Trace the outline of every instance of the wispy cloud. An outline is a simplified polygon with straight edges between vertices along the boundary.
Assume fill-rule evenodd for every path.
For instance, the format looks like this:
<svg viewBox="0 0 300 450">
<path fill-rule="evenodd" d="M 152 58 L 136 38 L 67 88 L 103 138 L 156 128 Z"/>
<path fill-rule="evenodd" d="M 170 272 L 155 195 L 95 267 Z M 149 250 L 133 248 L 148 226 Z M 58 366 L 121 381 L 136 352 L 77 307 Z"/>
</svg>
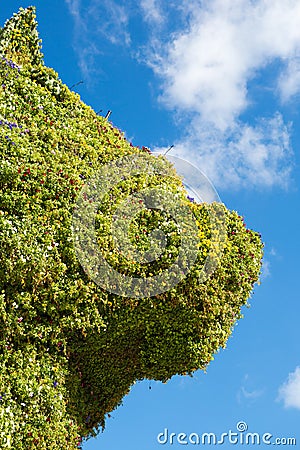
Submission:
<svg viewBox="0 0 300 450">
<path fill-rule="evenodd" d="M 271 275 L 271 271 L 270 267 L 271 267 L 270 261 L 269 261 L 264 258 L 263 261 L 261 271 L 262 272 L 260 278 L 262 281 Z"/>
<path fill-rule="evenodd" d="M 78 63 L 82 73 L 87 82 L 91 82 L 93 75 L 102 71 L 97 66 L 97 57 L 101 54 L 103 46 L 103 40 L 114 44 L 118 44 L 128 46 L 130 43 L 130 35 L 128 31 L 128 26 L 129 14 L 125 6 L 113 0 L 90 0 L 86 2 L 82 0 L 65 0 L 65 1 L 74 20 L 74 47 L 78 56 Z"/>
<path fill-rule="evenodd" d="M 289 0 L 283 3 L 279 0 L 258 0 L 254 2 L 247 0 L 213 0 L 191 2 L 189 20 L 185 29 L 177 31 L 164 46 L 155 46 L 156 51 L 148 59 L 149 64 L 162 81 L 161 101 L 166 107 L 176 111 L 184 120 L 180 125 L 186 129 L 183 136 L 176 144 L 177 151 L 182 157 L 191 155 L 212 180 L 220 186 L 270 186 L 277 185 L 286 186 L 290 177 L 292 153 L 289 141 L 290 127 L 276 110 L 272 118 L 257 118 L 257 125 L 251 126 L 241 120 L 241 116 L 253 101 L 249 96 L 249 84 L 266 66 L 277 61 L 282 68 L 274 94 L 279 93 L 282 100 L 288 100 L 300 90 L 300 82 L 298 58 L 300 54 L 300 3 L 296 0 Z M 192 118 L 187 127 L 184 123 L 188 117 Z"/>
<path fill-rule="evenodd" d="M 99 50 L 96 45 L 93 41 L 89 39 L 89 35 L 88 30 L 89 28 L 89 24 L 85 15 L 83 14 L 81 0 L 65 0 L 74 21 L 74 40 L 73 42 L 74 48 L 78 56 L 78 64 L 85 81 L 90 82 L 91 80 L 95 65 L 95 57 L 99 54 Z"/>
<path fill-rule="evenodd" d="M 94 29 L 95 35 L 102 36 L 113 44 L 129 45 L 131 41 L 130 35 L 128 30 L 128 26 L 130 11 L 126 2 L 120 2 L 112 0 L 91 0 L 88 10 L 88 14 L 90 19 L 93 19 Z M 91 23 L 91 20 L 88 22 Z"/>
<path fill-rule="evenodd" d="M 165 17 L 163 12 L 162 7 L 160 0 L 140 0 L 140 5 L 143 17 L 145 21 L 153 25 L 154 24 L 161 24 L 165 21 Z"/>
<path fill-rule="evenodd" d="M 264 390 L 262 389 L 250 389 L 245 387 L 246 384 L 249 384 L 249 376 L 250 375 L 246 374 L 243 380 L 243 384 L 240 388 L 237 394 L 237 399 L 238 403 L 242 403 L 244 401 L 252 403 L 262 396 L 264 394 Z"/>
<path fill-rule="evenodd" d="M 278 400 L 283 400 L 285 408 L 295 408 L 300 409 L 300 367 L 298 366 L 295 371 L 289 374 L 287 379 L 279 389 Z"/>
<path fill-rule="evenodd" d="M 247 400 L 254 400 L 262 396 L 263 395 L 263 391 L 261 390 L 255 390 L 249 391 L 247 390 L 242 386 L 239 392 L 240 396 L 240 400 L 242 396 L 243 397 Z"/>
</svg>

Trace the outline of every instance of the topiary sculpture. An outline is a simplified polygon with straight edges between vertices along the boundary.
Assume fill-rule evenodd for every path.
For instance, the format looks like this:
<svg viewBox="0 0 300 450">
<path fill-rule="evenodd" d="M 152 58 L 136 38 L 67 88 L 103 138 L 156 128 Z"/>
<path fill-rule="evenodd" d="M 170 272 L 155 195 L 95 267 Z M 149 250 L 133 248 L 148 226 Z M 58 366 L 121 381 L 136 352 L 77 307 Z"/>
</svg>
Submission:
<svg viewBox="0 0 300 450">
<path fill-rule="evenodd" d="M 0 168 L 0 447 L 17 449 L 77 449 L 82 439 L 94 435 L 104 424 L 106 415 L 118 406 L 134 382 L 145 378 L 165 381 L 176 374 L 191 374 L 198 369 L 204 369 L 219 349 L 224 347 L 259 276 L 262 256 L 262 244 L 259 234 L 246 228 L 241 217 L 221 204 L 197 203 L 189 200 L 180 178 L 165 158 L 153 156 L 148 150 L 132 146 L 120 131 L 82 102 L 78 94 L 71 92 L 54 71 L 44 66 L 33 6 L 15 13 L 0 32 Z M 153 230 L 160 228 L 167 237 L 165 249 L 158 259 L 150 264 L 139 262 L 115 250 L 110 231 L 118 205 L 148 184 L 153 189 L 159 187 L 168 192 L 195 218 L 196 228 L 181 230 L 186 235 L 196 233 L 197 240 L 196 258 L 189 271 L 182 267 L 183 277 L 168 289 L 162 289 L 152 295 L 123 295 L 94 281 L 84 268 L 74 241 L 74 211 L 79 198 L 92 201 L 85 189 L 91 176 L 119 158 L 142 157 L 149 165 L 155 160 L 167 167 L 167 175 L 139 173 L 123 178 L 104 195 L 96 216 L 97 243 L 110 263 L 123 277 L 144 279 L 162 273 L 175 261 L 183 238 L 170 215 L 159 209 L 150 207 L 140 210 L 128 229 L 132 242 L 145 253 Z M 222 242 L 214 241 L 211 218 L 213 213 L 216 221 L 222 220 L 225 227 Z M 213 269 L 206 279 L 200 279 L 208 255 L 214 252 Z"/>
</svg>

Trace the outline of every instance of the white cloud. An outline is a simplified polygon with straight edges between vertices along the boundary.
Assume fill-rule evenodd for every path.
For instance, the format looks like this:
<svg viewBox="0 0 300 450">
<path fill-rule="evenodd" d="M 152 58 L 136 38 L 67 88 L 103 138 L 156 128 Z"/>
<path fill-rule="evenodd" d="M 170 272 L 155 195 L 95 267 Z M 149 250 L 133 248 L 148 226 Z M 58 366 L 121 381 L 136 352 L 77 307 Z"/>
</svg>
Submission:
<svg viewBox="0 0 300 450">
<path fill-rule="evenodd" d="M 160 58 L 156 67 L 157 71 L 164 79 L 164 88 L 163 99 L 169 106 L 198 112 L 207 121 L 222 129 L 232 125 L 235 119 L 248 105 L 247 92 L 247 83 L 254 77 L 258 70 L 277 58 L 289 61 L 299 49 L 300 41 L 300 4 L 298 0 L 288 0 L 284 3 L 280 0 L 260 0 L 255 2 L 248 0 L 214 0 L 194 3 L 194 13 L 190 22 L 189 29 L 179 32 L 166 48 L 164 58 Z"/>
<path fill-rule="evenodd" d="M 291 125 L 287 123 L 279 112 L 274 110 L 271 117 L 257 117 L 255 123 L 245 123 L 242 115 L 256 100 L 249 89 L 250 83 L 261 74 L 261 70 L 275 63 L 271 92 L 285 102 L 300 92 L 300 0 L 203 0 L 190 0 L 185 6 L 178 0 L 171 0 L 167 4 L 161 0 L 139 0 L 138 7 L 130 0 L 90 0 L 83 5 L 83 0 L 65 0 L 75 21 L 75 44 L 78 54 L 80 68 L 88 80 L 96 69 L 96 58 L 101 49 L 102 38 L 114 44 L 130 46 L 131 55 L 136 54 L 140 60 L 144 46 L 140 41 L 132 42 L 129 32 L 129 19 L 139 13 L 147 25 L 148 41 L 146 55 L 147 62 L 161 81 L 161 94 L 159 98 L 163 105 L 171 110 L 182 130 L 181 135 L 171 153 L 193 162 L 219 187 L 240 188 L 288 186 L 292 167 L 293 154 L 290 143 Z"/>
<path fill-rule="evenodd" d="M 226 188 L 271 187 L 276 184 L 284 188 L 288 186 L 292 164 L 291 159 L 292 154 L 289 139 L 289 127 L 285 125 L 280 114 L 276 114 L 271 119 L 263 119 L 255 126 L 250 126 L 238 121 L 228 130 L 224 132 L 212 125 L 210 126 L 197 117 L 190 123 L 188 134 L 175 144 L 172 154 L 189 160 L 208 176 L 211 181 L 220 187 Z"/>
<path fill-rule="evenodd" d="M 176 144 L 176 154 L 186 158 L 191 157 L 218 186 L 270 187 L 274 185 L 288 186 L 291 169 L 292 152 L 289 142 L 290 124 L 285 124 L 281 115 L 275 111 L 272 118 L 259 118 L 253 127 L 241 121 L 241 115 L 255 99 L 249 97 L 249 84 L 268 64 L 276 62 L 284 69 L 277 80 L 277 89 L 283 101 L 288 100 L 300 90 L 299 60 L 300 54 L 300 4 L 298 0 L 288 0 L 284 2 L 280 0 L 213 0 L 191 2 L 188 28 L 171 35 L 171 40 L 158 51 L 159 45 L 155 46 L 156 51 L 147 61 L 162 81 L 162 93 L 160 99 L 166 106 L 185 118 L 192 117 L 191 122 L 186 126 L 184 135 Z"/>
<path fill-rule="evenodd" d="M 285 382 L 279 389 L 279 399 L 283 401 L 286 408 L 290 407 L 300 409 L 300 367 L 298 366 L 295 371 L 289 374 L 288 378 Z"/>
<path fill-rule="evenodd" d="M 278 83 L 278 87 L 279 93 L 283 102 L 287 102 L 294 96 L 300 92 L 300 57 L 296 57 L 288 61 L 287 66 L 280 76 Z"/>
<path fill-rule="evenodd" d="M 162 24 L 164 21 L 164 16 L 161 7 L 160 1 L 158 0 L 140 0 L 140 5 L 142 12 L 144 20 L 152 24 Z"/>
</svg>

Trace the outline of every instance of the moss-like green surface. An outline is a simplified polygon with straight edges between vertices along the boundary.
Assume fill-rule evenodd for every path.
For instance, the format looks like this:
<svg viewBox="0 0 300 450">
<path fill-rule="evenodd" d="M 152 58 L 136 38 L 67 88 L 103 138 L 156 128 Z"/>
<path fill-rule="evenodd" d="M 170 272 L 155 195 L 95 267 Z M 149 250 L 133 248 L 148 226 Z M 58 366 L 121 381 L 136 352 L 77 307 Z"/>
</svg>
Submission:
<svg viewBox="0 0 300 450">
<path fill-rule="evenodd" d="M 224 347 L 259 276 L 262 254 L 262 244 L 259 234 L 246 228 L 242 218 L 222 205 L 198 204 L 188 201 L 179 177 L 164 179 L 155 175 L 151 180 L 151 186 L 165 185 L 189 207 L 197 220 L 200 242 L 197 260 L 188 276 L 167 292 L 148 298 L 131 298 L 115 295 L 97 285 L 86 275 L 76 255 L 71 228 L 74 205 L 85 182 L 97 169 L 121 156 L 139 154 L 152 158 L 145 150 L 133 147 L 121 132 L 83 103 L 78 95 L 68 89 L 53 70 L 44 66 L 36 25 L 34 8 L 27 8 L 12 17 L 0 31 L 0 367 L 0 448 L 27 449 L 77 449 L 81 439 L 90 437 L 103 427 L 106 415 L 118 406 L 134 381 L 149 378 L 165 381 L 176 374 L 191 374 L 198 369 L 204 369 L 220 347 Z M 119 183 L 98 213 L 99 237 L 104 252 L 118 270 L 149 277 L 149 270 L 143 266 L 135 267 L 129 260 L 127 268 L 121 254 L 114 253 L 108 234 L 111 217 L 119 200 L 141 187 L 145 181 L 142 175 Z M 199 282 L 199 274 L 213 243 L 208 211 L 219 209 L 226 218 L 226 236 L 221 261 L 214 273 L 203 283 Z M 169 236 L 166 253 L 174 255 L 180 240 L 169 217 L 160 218 L 157 211 L 147 211 L 132 224 L 131 232 L 140 247 L 147 246 L 146 234 L 163 219 Z M 168 263 L 163 259 L 150 270 L 158 272 Z"/>
</svg>

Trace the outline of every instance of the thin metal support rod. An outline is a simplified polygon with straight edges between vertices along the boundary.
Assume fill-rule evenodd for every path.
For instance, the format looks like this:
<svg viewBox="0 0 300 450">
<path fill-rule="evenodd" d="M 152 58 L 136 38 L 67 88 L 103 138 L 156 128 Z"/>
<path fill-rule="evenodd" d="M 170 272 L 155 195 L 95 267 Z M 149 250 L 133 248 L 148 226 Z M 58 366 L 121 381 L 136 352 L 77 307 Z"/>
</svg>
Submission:
<svg viewBox="0 0 300 450">
<path fill-rule="evenodd" d="M 79 84 L 83 84 L 85 82 L 81 81 L 78 81 L 80 82 L 76 83 L 70 87 L 70 90 L 79 85 Z"/>
<path fill-rule="evenodd" d="M 171 145 L 168 149 L 164 154 L 164 157 L 173 147 L 174 149 L 174 145 Z"/>
</svg>

